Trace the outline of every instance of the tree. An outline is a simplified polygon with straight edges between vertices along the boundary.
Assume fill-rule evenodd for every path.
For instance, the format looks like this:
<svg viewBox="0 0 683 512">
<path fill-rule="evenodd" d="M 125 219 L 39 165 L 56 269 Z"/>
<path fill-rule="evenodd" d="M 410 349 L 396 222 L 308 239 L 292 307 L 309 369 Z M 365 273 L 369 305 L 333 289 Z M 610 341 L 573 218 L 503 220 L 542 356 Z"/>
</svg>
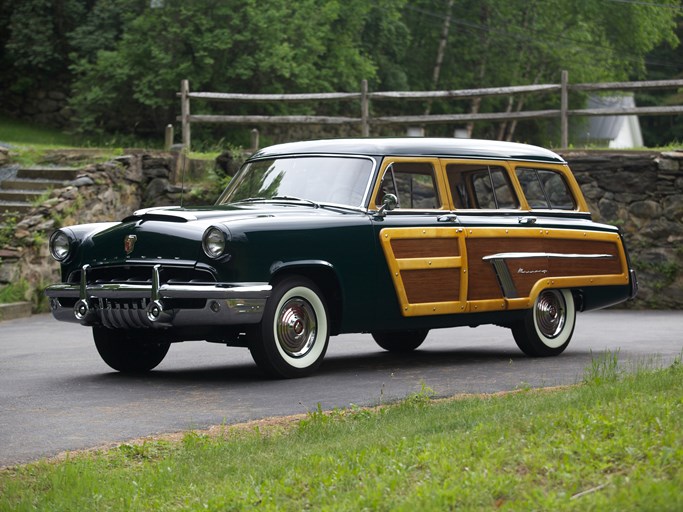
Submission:
<svg viewBox="0 0 683 512">
<path fill-rule="evenodd" d="M 142 131 L 159 129 L 174 119 L 179 107 L 175 95 L 181 79 L 188 78 L 194 90 L 272 93 L 347 90 L 357 90 L 361 79 L 375 79 L 378 66 L 366 52 L 359 35 L 364 32 L 367 19 L 377 24 L 376 7 L 362 0 L 335 1 L 305 0 L 294 3 L 287 0 L 213 0 L 195 1 L 167 0 L 161 9 L 146 8 L 123 24 L 120 37 L 112 46 L 94 51 L 81 44 L 82 51 L 71 67 L 75 77 L 72 105 L 79 114 L 82 130 L 103 129 L 124 129 L 133 126 Z M 403 3 L 385 0 L 381 9 L 398 12 L 392 5 Z M 111 120 L 111 112 L 116 112 L 116 123 Z M 381 44 L 376 55 L 382 55 Z M 142 119 L 139 112 L 147 112 Z"/>
<path fill-rule="evenodd" d="M 561 70 L 568 69 L 572 83 L 646 78 L 646 57 L 655 47 L 663 59 L 679 43 L 675 24 L 682 16 L 681 0 L 636 1 L 632 0 L 351 0 L 71 0 L 0 0 L 0 62 L 3 72 L 0 107 L 8 94 L 28 95 L 49 87 L 69 91 L 75 128 L 83 132 L 159 133 L 164 125 L 174 121 L 180 107 L 176 94 L 181 79 L 189 79 L 193 90 L 272 93 L 297 92 L 357 91 L 361 80 L 368 79 L 371 90 L 416 90 L 473 88 L 558 82 Z M 557 98 L 531 94 L 527 97 L 481 98 L 470 101 L 435 101 L 428 106 L 433 114 L 557 108 Z M 475 136 L 549 142 L 554 138 L 545 121 L 528 121 L 521 127 L 514 123 L 479 123 L 471 127 Z M 375 114 L 421 114 L 427 106 L 423 103 L 375 102 Z M 339 105 L 327 104 L 318 107 L 250 105 L 250 113 L 313 113 L 314 109 L 341 110 Z M 241 113 L 242 105 L 204 105 L 194 102 L 194 113 Z M 430 133 L 450 135 L 454 126 L 430 128 Z M 663 96 L 651 95 L 649 101 L 663 101 Z"/>
<path fill-rule="evenodd" d="M 71 49 L 68 40 L 68 33 L 74 28 L 84 12 L 83 2 L 76 0 L 24 0 L 20 2 L 9 0 L 0 0 L 0 43 L 0 64 L 6 76 L 3 82 L 16 93 L 23 93 L 29 90 L 42 87 L 51 82 L 60 81 L 68 71 L 68 54 Z"/>
<path fill-rule="evenodd" d="M 573 82 L 590 82 L 643 77 L 646 54 L 660 43 L 678 44 L 675 21 L 680 11 L 668 7 L 680 5 L 680 1 L 672 0 L 665 6 L 645 2 L 580 0 L 569 2 L 562 0 L 459 0 L 454 3 L 450 30 L 439 80 L 441 89 L 456 89 L 558 82 L 561 70 L 568 70 Z M 428 0 L 422 0 L 406 5 L 406 18 L 413 37 L 413 46 L 407 51 L 406 67 L 417 71 L 410 75 L 412 89 L 428 89 L 425 79 L 429 76 L 438 44 L 439 30 L 447 0 L 436 3 Z M 544 97 L 507 99 L 474 99 L 470 105 L 435 103 L 434 111 L 520 110 L 527 102 L 529 108 L 543 105 Z M 494 138 L 513 138 L 516 127 L 513 123 L 497 127 L 492 124 L 481 123 L 476 126 L 477 135 Z"/>
</svg>

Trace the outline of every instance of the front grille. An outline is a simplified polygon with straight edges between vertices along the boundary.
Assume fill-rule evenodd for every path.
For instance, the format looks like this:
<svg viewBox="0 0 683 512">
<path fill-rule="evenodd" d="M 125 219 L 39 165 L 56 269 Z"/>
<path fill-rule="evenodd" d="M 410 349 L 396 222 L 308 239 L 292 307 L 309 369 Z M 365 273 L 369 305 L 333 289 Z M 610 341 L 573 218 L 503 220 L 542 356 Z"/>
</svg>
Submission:
<svg viewBox="0 0 683 512">
<path fill-rule="evenodd" d="M 114 329 L 133 328 L 140 328 L 151 327 L 151 322 L 147 319 L 146 309 L 152 299 L 97 299 L 92 302 L 93 309 L 97 314 L 102 324 L 106 327 Z M 168 310 L 183 309 L 181 310 L 194 309 L 200 310 L 206 307 L 206 299 L 165 299 L 163 303 Z"/>
<path fill-rule="evenodd" d="M 93 308 L 97 313 L 103 326 L 114 329 L 133 328 L 143 328 L 151 326 L 151 322 L 147 319 L 146 310 L 149 300 L 147 299 L 119 299 L 115 300 L 105 299 L 100 299 L 93 302 Z"/>
<path fill-rule="evenodd" d="M 123 283 L 134 283 L 143 284 L 152 282 L 152 266 L 128 265 L 120 266 L 92 267 L 88 271 L 88 284 Z M 161 284 L 170 283 L 180 284 L 185 283 L 201 283 L 216 282 L 213 274 L 207 270 L 190 267 L 163 265 L 159 274 Z M 73 284 L 80 284 L 81 274 L 80 268 L 70 274 L 67 282 Z"/>
</svg>

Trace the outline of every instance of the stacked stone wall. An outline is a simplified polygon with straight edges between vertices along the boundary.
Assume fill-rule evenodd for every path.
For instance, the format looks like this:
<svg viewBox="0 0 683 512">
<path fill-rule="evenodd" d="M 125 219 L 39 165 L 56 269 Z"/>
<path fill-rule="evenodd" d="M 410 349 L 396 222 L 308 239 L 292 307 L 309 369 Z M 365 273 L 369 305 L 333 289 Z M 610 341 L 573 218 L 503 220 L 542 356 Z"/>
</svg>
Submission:
<svg viewBox="0 0 683 512">
<path fill-rule="evenodd" d="M 46 125 L 56 127 L 63 127 L 68 126 L 74 113 L 68 105 L 69 98 L 66 91 L 54 90 L 32 90 L 22 94 L 5 91 L 1 95 L 2 111 L 14 118 L 24 120 L 39 125 Z"/>
<path fill-rule="evenodd" d="M 59 266 L 49 255 L 47 241 L 50 234 L 62 226 L 119 220 L 129 215 L 134 211 L 146 206 L 179 204 L 181 188 L 172 184 L 171 179 L 176 159 L 170 155 L 137 154 L 124 156 L 108 162 L 86 166 L 78 177 L 65 187 L 53 190 L 49 197 L 16 223 L 12 243 L 0 248 L 0 285 L 25 281 L 30 285 L 26 298 L 34 301 L 35 309 L 45 309 L 41 300 L 41 291 L 46 285 L 60 280 Z"/>
<path fill-rule="evenodd" d="M 683 151 L 659 152 L 576 152 L 563 153 L 579 183 L 595 220 L 619 226 L 622 230 L 632 263 L 638 273 L 640 291 L 636 300 L 626 307 L 654 308 L 683 308 Z"/>
</svg>

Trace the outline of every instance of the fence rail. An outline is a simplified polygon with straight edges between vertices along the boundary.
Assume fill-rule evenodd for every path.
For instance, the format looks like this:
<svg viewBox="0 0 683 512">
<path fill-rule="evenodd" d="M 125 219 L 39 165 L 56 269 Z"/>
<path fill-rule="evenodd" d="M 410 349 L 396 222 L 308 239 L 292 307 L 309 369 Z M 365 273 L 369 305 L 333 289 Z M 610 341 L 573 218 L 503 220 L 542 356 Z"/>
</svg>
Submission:
<svg viewBox="0 0 683 512">
<path fill-rule="evenodd" d="M 622 107 L 583 109 L 568 109 L 569 93 L 575 91 L 585 92 L 594 91 L 634 91 L 650 89 L 670 89 L 683 87 L 683 80 L 670 80 L 569 84 L 567 71 L 561 73 L 561 83 L 459 90 L 425 91 L 391 91 L 369 92 L 366 80 L 361 81 L 361 92 L 342 92 L 299 94 L 256 94 L 205 92 L 190 92 L 188 80 L 182 80 L 179 95 L 181 102 L 181 115 L 178 119 L 182 124 L 182 144 L 189 151 L 191 144 L 191 123 L 224 123 L 248 125 L 313 124 L 324 125 L 334 125 L 347 124 L 359 126 L 361 136 L 370 136 L 370 126 L 393 125 L 425 125 L 485 121 L 513 121 L 544 118 L 556 118 L 560 120 L 561 146 L 565 149 L 568 145 L 568 117 L 593 116 L 654 115 L 683 115 L 683 106 L 649 107 Z M 443 99 L 460 99 L 516 95 L 534 93 L 559 93 L 560 97 L 560 109 L 507 112 L 446 114 L 395 116 L 370 116 L 370 101 L 397 100 L 413 101 Z M 302 115 L 273 116 L 253 115 L 191 115 L 190 110 L 190 99 L 207 101 L 260 103 L 269 102 L 283 102 L 360 101 L 359 117 Z"/>
</svg>

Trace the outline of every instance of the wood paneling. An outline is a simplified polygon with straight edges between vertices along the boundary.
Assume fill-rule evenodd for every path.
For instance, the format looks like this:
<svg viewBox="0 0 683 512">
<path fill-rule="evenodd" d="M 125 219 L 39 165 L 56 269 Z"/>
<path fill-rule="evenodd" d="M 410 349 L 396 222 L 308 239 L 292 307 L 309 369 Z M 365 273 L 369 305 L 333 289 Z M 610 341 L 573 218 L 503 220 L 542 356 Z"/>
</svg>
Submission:
<svg viewBox="0 0 683 512">
<path fill-rule="evenodd" d="M 510 239 L 498 238 L 470 238 L 466 240 L 467 247 L 469 280 L 468 289 L 468 300 L 482 300 L 503 298 L 503 295 L 499 283 L 491 262 L 483 261 L 483 257 L 498 253 L 509 252 L 542 252 L 544 248 L 542 239 L 528 238 L 520 238 Z"/>
<path fill-rule="evenodd" d="M 460 269 L 454 268 L 447 268 L 445 269 L 430 269 L 410 270 L 402 271 L 401 274 L 409 304 L 436 302 L 459 301 L 460 279 Z"/>
<path fill-rule="evenodd" d="M 491 263 L 481 260 L 485 256 L 507 252 L 554 253 L 566 255 L 581 254 L 608 254 L 613 257 L 609 259 L 577 258 L 527 258 L 508 260 L 507 265 L 519 297 L 528 296 L 532 287 L 542 278 L 607 275 L 622 274 L 617 243 L 605 241 L 545 238 L 468 238 L 467 244 L 469 279 L 468 300 L 479 300 L 503 297 L 499 284 Z"/>
<path fill-rule="evenodd" d="M 429 258 L 440 257 L 459 256 L 458 238 L 423 238 L 421 239 L 392 239 L 391 244 L 394 255 L 397 259 L 408 258 Z"/>
</svg>

